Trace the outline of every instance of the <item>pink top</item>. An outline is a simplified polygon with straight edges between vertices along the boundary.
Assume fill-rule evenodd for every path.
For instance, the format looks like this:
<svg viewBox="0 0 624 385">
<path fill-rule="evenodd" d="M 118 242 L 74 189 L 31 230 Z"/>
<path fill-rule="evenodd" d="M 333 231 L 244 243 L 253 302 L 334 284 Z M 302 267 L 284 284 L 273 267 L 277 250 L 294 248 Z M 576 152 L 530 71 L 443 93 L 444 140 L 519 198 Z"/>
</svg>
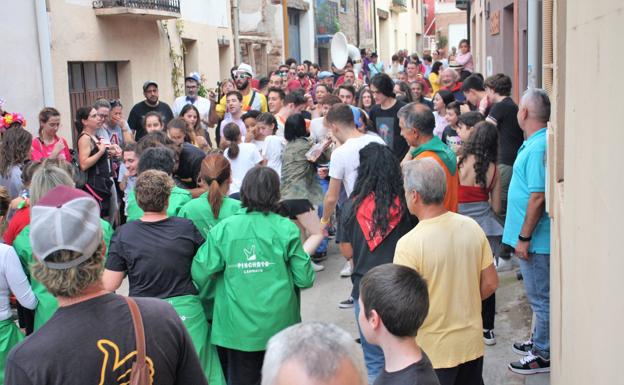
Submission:
<svg viewBox="0 0 624 385">
<path fill-rule="evenodd" d="M 462 53 L 457 54 L 456 59 L 456 60 L 459 64 L 463 65 L 463 69 L 467 71 L 472 72 L 474 71 L 474 67 L 473 60 L 472 56 L 470 52 L 465 53 L 467 54 L 460 54 Z"/>
<path fill-rule="evenodd" d="M 61 139 L 65 148 L 59 153 L 58 159 L 62 159 L 67 161 L 71 161 L 71 156 L 68 145 L 65 139 L 55 136 L 55 139 L 53 143 L 49 145 L 44 144 L 39 137 L 34 137 L 32 141 L 32 149 L 31 160 L 38 161 L 45 158 L 49 158 L 55 146 Z"/>
</svg>

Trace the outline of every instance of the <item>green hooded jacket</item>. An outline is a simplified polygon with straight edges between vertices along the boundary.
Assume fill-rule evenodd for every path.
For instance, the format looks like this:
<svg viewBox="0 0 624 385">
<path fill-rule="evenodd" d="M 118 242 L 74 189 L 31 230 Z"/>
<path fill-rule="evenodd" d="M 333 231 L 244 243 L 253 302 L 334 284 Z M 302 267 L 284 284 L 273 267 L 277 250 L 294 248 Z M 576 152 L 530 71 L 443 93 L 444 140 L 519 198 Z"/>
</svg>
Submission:
<svg viewBox="0 0 624 385">
<path fill-rule="evenodd" d="M 218 218 L 215 220 L 208 198 L 208 192 L 205 192 L 197 198 L 193 199 L 184 205 L 180 210 L 178 214 L 179 217 L 188 219 L 192 221 L 205 240 L 208 236 L 208 232 L 217 224 L 222 220 L 235 214 L 240 210 L 241 206 L 240 201 L 228 197 L 224 197 L 222 204 L 220 208 Z"/>
<path fill-rule="evenodd" d="M 299 229 L 291 220 L 274 213 L 264 214 L 260 212 L 248 213 L 242 208 L 238 213 L 222 221 L 211 230 L 205 243 L 198 251 L 192 264 L 192 276 L 197 287 L 202 288 L 212 279 L 216 279 L 216 290 L 211 341 L 215 345 L 243 351 L 264 351 L 269 338 L 285 328 L 301 321 L 299 289 L 311 287 L 316 277 L 309 258 L 302 247 Z"/>
<path fill-rule="evenodd" d="M 411 153 L 412 157 L 415 158 L 421 153 L 426 151 L 430 151 L 436 153 L 440 159 L 444 162 L 451 175 L 455 175 L 457 168 L 457 157 L 450 147 L 443 143 L 435 134 L 431 140 L 412 150 Z"/>
</svg>

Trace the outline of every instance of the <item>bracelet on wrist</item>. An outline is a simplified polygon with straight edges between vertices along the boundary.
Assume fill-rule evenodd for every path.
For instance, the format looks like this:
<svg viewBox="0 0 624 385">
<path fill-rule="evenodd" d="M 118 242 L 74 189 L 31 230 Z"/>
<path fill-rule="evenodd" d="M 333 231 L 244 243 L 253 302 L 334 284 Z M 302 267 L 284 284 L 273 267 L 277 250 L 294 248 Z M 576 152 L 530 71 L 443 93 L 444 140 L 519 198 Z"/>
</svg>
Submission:
<svg viewBox="0 0 624 385">
<path fill-rule="evenodd" d="M 324 218 L 321 218 L 320 223 L 322 225 L 326 225 L 330 223 L 330 220 L 329 219 L 325 220 Z"/>
</svg>

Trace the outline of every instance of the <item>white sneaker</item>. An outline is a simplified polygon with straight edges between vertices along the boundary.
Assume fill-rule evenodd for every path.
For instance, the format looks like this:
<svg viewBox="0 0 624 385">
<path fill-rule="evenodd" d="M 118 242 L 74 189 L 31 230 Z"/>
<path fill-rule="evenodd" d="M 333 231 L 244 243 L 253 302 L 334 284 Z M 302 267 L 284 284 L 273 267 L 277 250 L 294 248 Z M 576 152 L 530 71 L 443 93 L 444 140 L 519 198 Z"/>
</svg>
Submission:
<svg viewBox="0 0 624 385">
<path fill-rule="evenodd" d="M 312 266 L 315 272 L 319 272 L 325 269 L 325 267 L 324 266 L 311 261 Z"/>
<path fill-rule="evenodd" d="M 513 268 L 513 263 L 511 259 L 509 259 L 497 258 L 496 271 L 499 272 L 511 271 Z"/>
<path fill-rule="evenodd" d="M 353 269 L 351 264 L 350 261 L 347 261 L 344 266 L 340 272 L 340 276 L 343 277 L 349 277 L 352 275 Z"/>
<path fill-rule="evenodd" d="M 496 340 L 495 335 L 493 329 L 483 329 L 483 337 L 485 345 L 491 346 L 496 344 Z"/>
</svg>

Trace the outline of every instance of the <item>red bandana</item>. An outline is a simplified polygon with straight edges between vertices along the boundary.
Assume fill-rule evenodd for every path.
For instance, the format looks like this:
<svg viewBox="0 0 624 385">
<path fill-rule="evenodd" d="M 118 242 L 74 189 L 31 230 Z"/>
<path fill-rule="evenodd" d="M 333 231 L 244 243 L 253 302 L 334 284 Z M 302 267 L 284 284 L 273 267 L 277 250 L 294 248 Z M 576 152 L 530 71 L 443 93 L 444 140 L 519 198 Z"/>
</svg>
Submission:
<svg viewBox="0 0 624 385">
<path fill-rule="evenodd" d="M 388 218 L 389 225 L 385 234 L 381 234 L 379 230 L 375 232 L 374 237 L 370 238 L 373 227 L 373 218 L 375 207 L 374 193 L 371 193 L 362 201 L 356 213 L 356 217 L 361 229 L 368 244 L 369 249 L 371 252 L 375 250 L 400 222 L 402 216 L 402 212 L 398 196 L 394 199 L 394 204 L 389 207 Z"/>
</svg>

